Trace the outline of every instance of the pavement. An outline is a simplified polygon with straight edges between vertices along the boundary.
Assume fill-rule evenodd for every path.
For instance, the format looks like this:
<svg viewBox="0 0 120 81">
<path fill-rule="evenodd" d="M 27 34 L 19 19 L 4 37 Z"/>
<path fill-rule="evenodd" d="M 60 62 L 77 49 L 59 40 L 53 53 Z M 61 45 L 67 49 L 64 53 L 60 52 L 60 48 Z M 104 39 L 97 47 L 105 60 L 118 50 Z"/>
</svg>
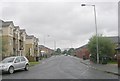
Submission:
<svg viewBox="0 0 120 81">
<path fill-rule="evenodd" d="M 80 62 L 94 69 L 108 73 L 115 74 L 115 75 L 119 75 L 120 77 L 120 67 L 118 70 L 118 65 L 116 64 L 96 64 L 90 61 L 89 59 L 87 60 L 80 59 Z"/>
</svg>

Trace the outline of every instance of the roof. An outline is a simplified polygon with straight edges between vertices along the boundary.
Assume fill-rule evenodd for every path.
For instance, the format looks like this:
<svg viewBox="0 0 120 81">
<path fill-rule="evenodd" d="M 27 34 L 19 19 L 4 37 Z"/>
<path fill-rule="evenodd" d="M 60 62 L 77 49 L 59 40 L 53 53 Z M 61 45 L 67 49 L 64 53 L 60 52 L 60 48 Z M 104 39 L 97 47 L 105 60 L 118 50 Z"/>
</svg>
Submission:
<svg viewBox="0 0 120 81">
<path fill-rule="evenodd" d="M 76 50 L 83 49 L 81 48 L 86 48 L 88 44 L 86 44 L 80 47 L 75 49 Z"/>
<path fill-rule="evenodd" d="M 0 25 L 2 28 L 2 24 L 4 21 L 0 19 Z"/>
<path fill-rule="evenodd" d="M 33 39 L 34 37 L 34 35 L 26 35 L 26 39 Z"/>
<path fill-rule="evenodd" d="M 11 24 L 13 24 L 13 21 L 5 21 L 7 22 L 2 21 L 2 27 L 7 27 Z"/>
<path fill-rule="evenodd" d="M 49 49 L 51 48 L 46 47 L 43 45 L 39 45 L 39 48 L 42 49 L 47 49 L 53 51 L 55 50 Z"/>
<path fill-rule="evenodd" d="M 21 32 L 25 32 L 25 29 L 20 29 Z"/>
<path fill-rule="evenodd" d="M 105 37 L 107 38 L 112 41 L 112 42 L 117 44 L 118 42 L 118 36 L 113 36 L 109 37 Z"/>
<path fill-rule="evenodd" d="M 15 29 L 21 28 L 19 26 L 15 26 Z"/>
<path fill-rule="evenodd" d="M 26 30 L 24 29 L 20 29 L 20 33 L 25 33 L 26 35 Z"/>
<path fill-rule="evenodd" d="M 16 28 L 14 30 L 20 29 L 20 27 L 18 26 L 13 27 Z"/>
<path fill-rule="evenodd" d="M 0 22 L 4 22 L 4 21 L 0 19 Z"/>
<path fill-rule="evenodd" d="M 34 37 L 35 42 L 36 41 L 38 41 L 40 40 L 36 37 Z"/>
<path fill-rule="evenodd" d="M 45 47 L 44 45 L 39 45 L 40 48 Z"/>
</svg>

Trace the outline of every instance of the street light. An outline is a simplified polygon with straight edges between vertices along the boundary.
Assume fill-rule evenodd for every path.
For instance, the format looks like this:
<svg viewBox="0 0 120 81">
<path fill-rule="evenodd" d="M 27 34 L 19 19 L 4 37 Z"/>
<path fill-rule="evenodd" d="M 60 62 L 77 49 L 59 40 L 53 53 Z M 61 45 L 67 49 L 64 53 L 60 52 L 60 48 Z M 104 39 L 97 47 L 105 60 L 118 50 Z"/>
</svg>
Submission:
<svg viewBox="0 0 120 81">
<path fill-rule="evenodd" d="M 56 41 L 54 39 L 54 49 L 56 52 Z"/>
<path fill-rule="evenodd" d="M 56 50 L 56 42 L 55 37 L 51 36 L 52 35 L 47 35 L 47 37 L 50 37 L 54 39 L 53 42 L 54 50 Z M 46 43 L 45 35 L 44 38 L 44 47 Z"/>
<path fill-rule="evenodd" d="M 56 50 L 56 41 L 54 36 L 49 35 L 52 39 L 53 37 L 53 40 L 54 50 Z"/>
<path fill-rule="evenodd" d="M 43 38 L 44 43 L 44 47 L 46 44 L 46 37 L 49 37 L 49 35 L 44 35 L 44 40 Z"/>
<path fill-rule="evenodd" d="M 97 54 L 97 63 L 99 63 L 99 59 L 98 48 L 98 36 L 97 27 L 97 23 L 96 14 L 96 10 L 95 5 L 91 5 L 81 4 L 81 6 L 93 6 L 94 8 L 95 21 L 95 25 L 96 33 L 96 44 L 97 42 L 96 46 L 97 50 L 96 48 Z"/>
</svg>

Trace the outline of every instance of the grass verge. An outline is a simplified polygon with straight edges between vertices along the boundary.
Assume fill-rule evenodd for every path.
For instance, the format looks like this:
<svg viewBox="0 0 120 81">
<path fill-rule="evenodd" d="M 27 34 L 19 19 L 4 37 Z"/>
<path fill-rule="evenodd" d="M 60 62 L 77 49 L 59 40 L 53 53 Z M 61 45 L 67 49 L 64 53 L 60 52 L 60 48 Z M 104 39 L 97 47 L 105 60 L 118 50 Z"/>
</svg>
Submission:
<svg viewBox="0 0 120 81">
<path fill-rule="evenodd" d="M 117 64 L 117 61 L 109 61 L 108 64 Z"/>
<path fill-rule="evenodd" d="M 36 64 L 40 64 L 40 62 L 30 62 L 30 67 L 33 66 L 38 65 Z"/>
</svg>

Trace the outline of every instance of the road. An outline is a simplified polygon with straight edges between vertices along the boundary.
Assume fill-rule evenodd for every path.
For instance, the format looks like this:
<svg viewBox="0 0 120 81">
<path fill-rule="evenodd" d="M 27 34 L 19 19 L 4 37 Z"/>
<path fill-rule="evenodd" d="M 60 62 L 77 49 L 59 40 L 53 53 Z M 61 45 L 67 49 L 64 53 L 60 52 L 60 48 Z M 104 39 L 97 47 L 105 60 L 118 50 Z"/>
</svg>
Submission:
<svg viewBox="0 0 120 81">
<path fill-rule="evenodd" d="M 89 67 L 88 66 L 81 63 L 80 64 L 80 59 L 72 56 L 66 56 L 63 55 L 59 56 L 53 56 L 45 60 L 41 61 L 41 63 L 32 67 L 31 66 L 29 71 L 18 71 L 13 74 L 3 74 L 3 79 L 118 79 L 118 76 L 116 75 L 111 74 L 96 70 Z"/>
</svg>

